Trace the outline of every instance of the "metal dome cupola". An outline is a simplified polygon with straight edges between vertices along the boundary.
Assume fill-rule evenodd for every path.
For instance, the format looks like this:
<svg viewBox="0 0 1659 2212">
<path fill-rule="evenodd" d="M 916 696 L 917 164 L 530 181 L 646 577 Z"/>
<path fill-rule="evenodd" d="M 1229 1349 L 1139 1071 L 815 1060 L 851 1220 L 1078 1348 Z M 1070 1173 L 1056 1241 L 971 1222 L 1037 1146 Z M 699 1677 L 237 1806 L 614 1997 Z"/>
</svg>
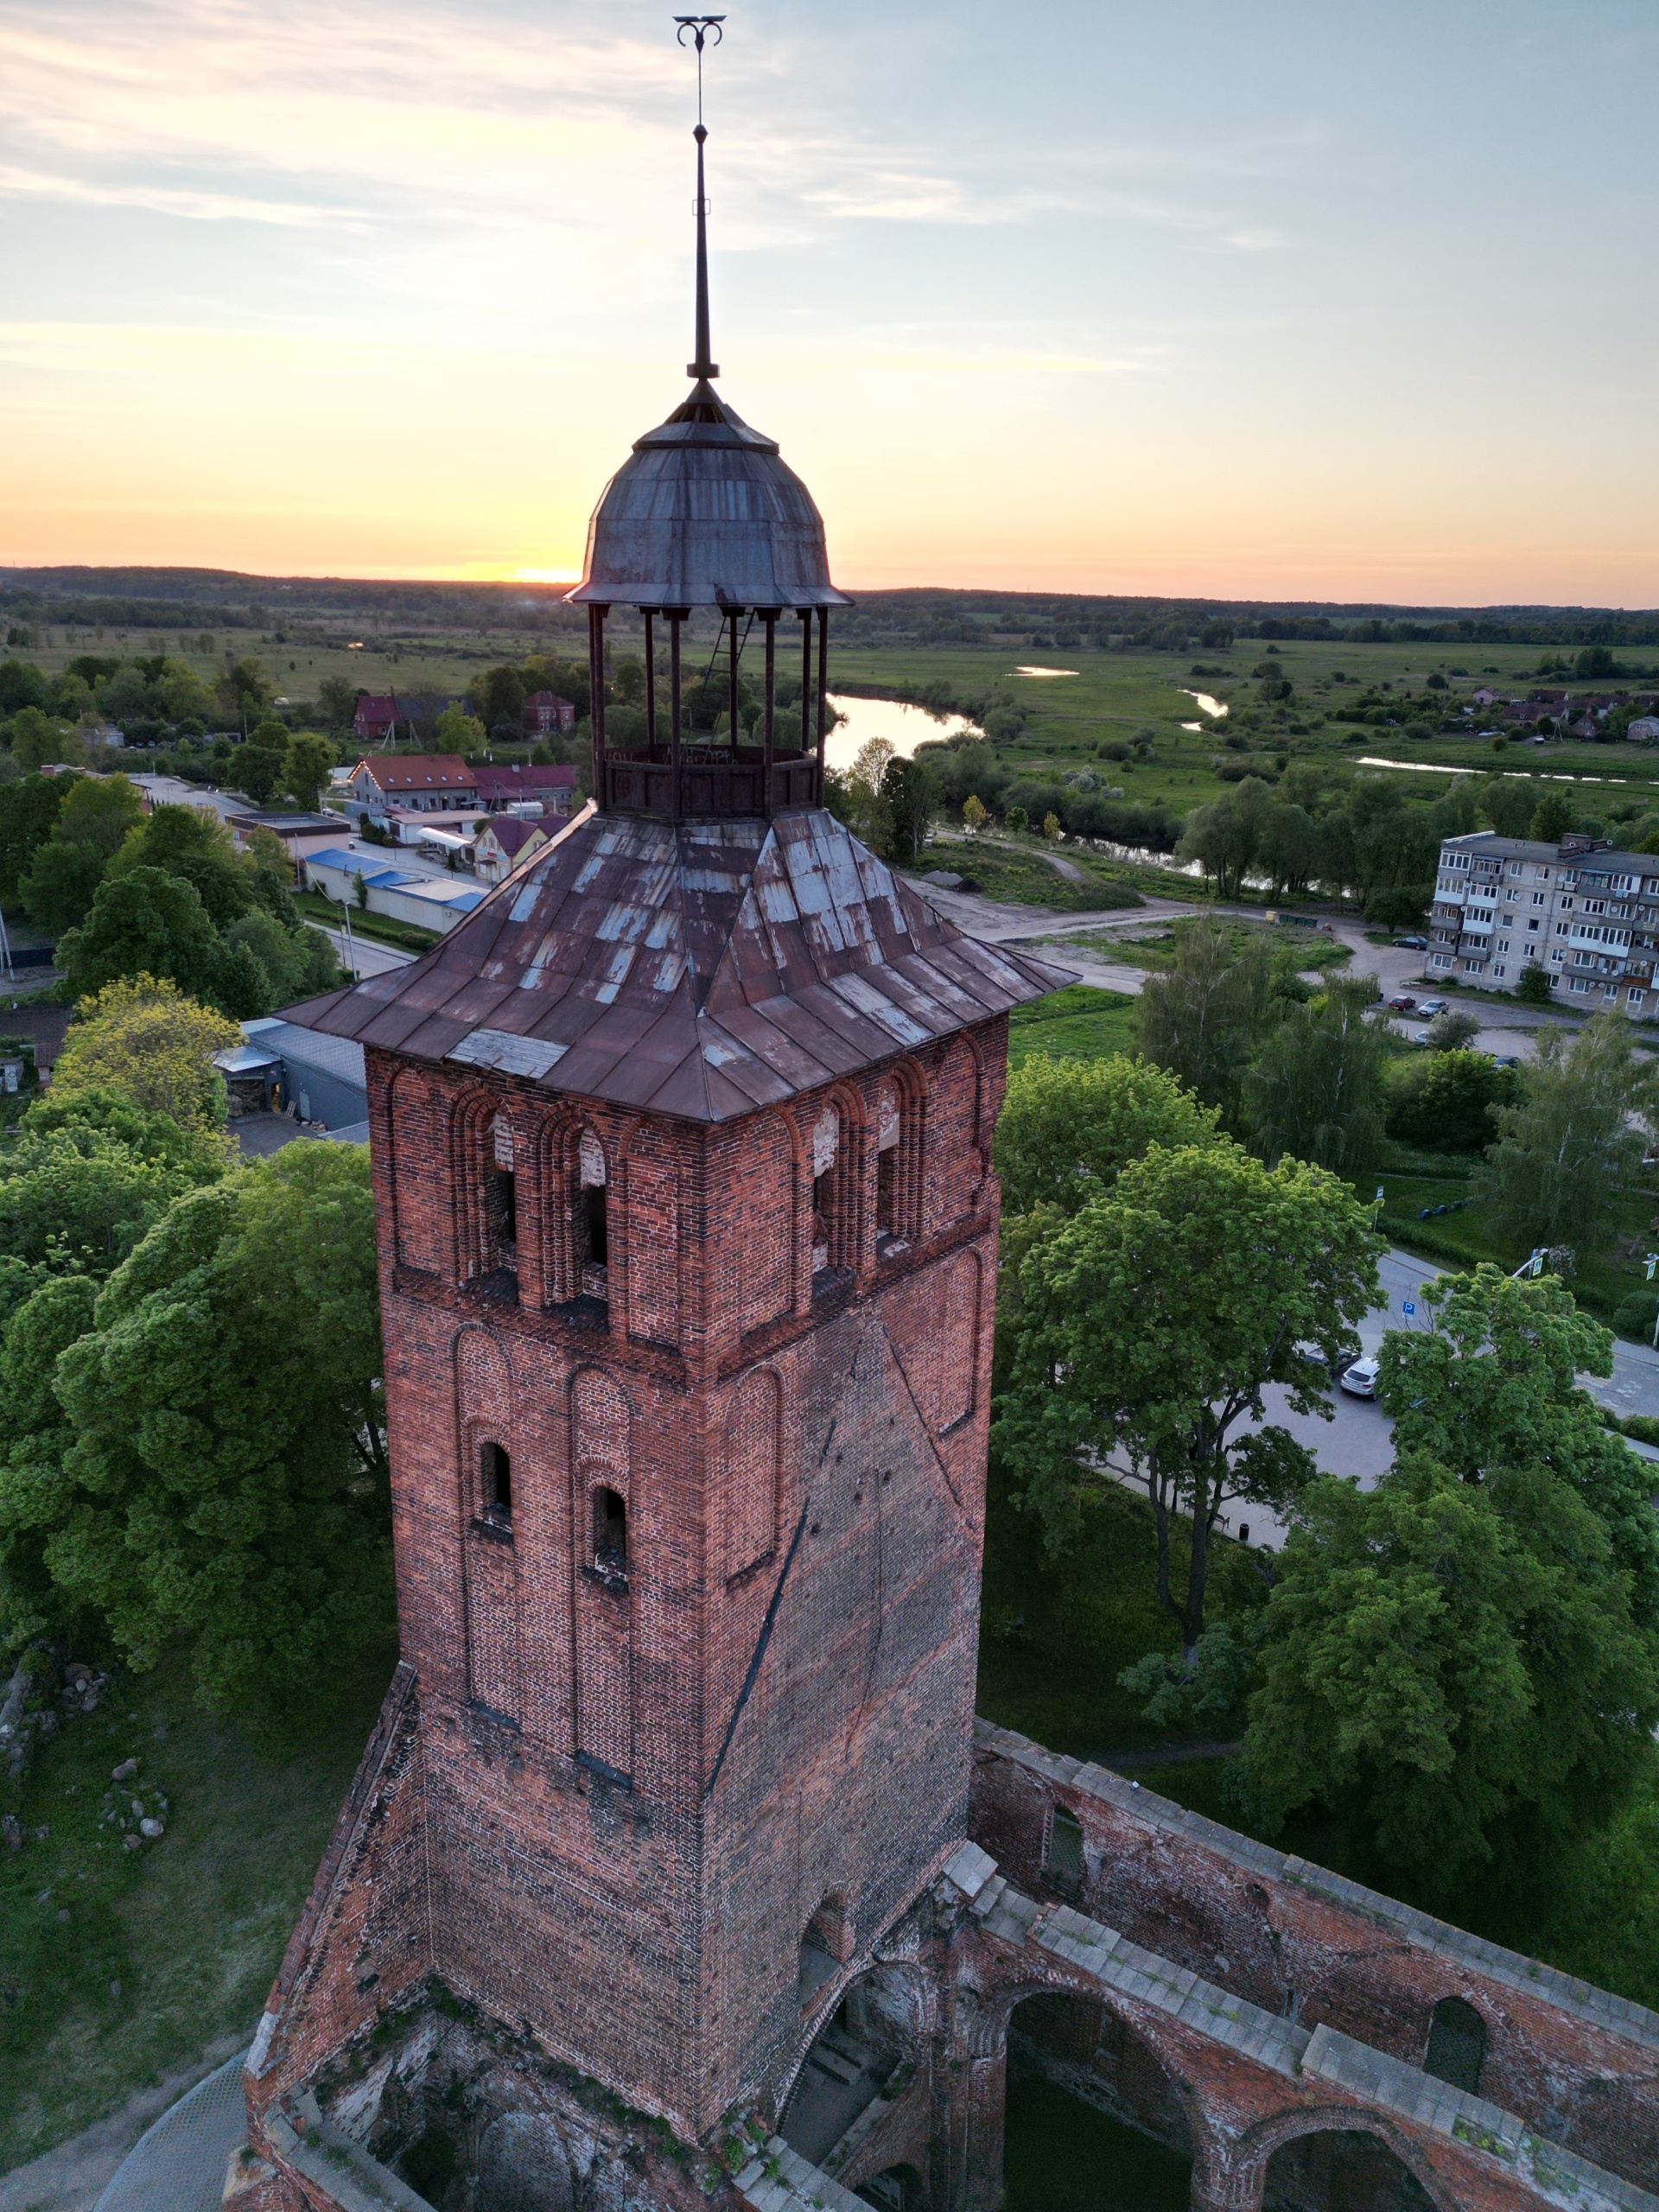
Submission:
<svg viewBox="0 0 1659 2212">
<path fill-rule="evenodd" d="M 850 603 L 830 579 L 823 520 L 804 484 L 782 460 L 776 442 L 749 427 L 713 387 L 720 370 L 710 356 L 702 65 L 705 44 L 721 41 L 722 16 L 677 17 L 682 44 L 690 32 L 697 54 L 696 251 L 696 358 L 688 366 L 693 391 L 661 425 L 644 435 L 603 493 L 590 524 L 583 581 L 568 598 L 588 607 L 595 798 L 601 810 L 677 819 L 711 815 L 771 815 L 786 807 L 818 804 L 822 790 L 829 607 Z M 607 745 L 603 690 L 606 615 L 617 606 L 636 608 L 644 618 L 646 681 L 644 739 Z M 682 631 L 696 608 L 719 609 L 721 628 L 709 666 L 723 664 L 729 702 L 723 734 L 689 728 Z M 780 729 L 776 702 L 779 648 L 795 645 L 785 622 L 798 620 L 802 677 L 799 727 Z M 752 648 L 761 660 L 760 715 L 750 731 L 741 727 L 741 658 Z M 668 628 L 666 670 L 657 669 L 658 623 Z"/>
</svg>

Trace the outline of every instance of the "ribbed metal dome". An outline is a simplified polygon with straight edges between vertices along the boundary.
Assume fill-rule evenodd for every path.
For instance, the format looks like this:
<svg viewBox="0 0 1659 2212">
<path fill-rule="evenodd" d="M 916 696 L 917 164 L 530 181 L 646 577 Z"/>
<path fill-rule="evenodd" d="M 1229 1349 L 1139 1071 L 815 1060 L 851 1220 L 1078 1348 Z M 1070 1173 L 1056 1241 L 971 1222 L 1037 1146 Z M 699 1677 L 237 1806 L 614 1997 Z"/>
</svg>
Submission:
<svg viewBox="0 0 1659 2212">
<path fill-rule="evenodd" d="M 823 519 L 804 483 L 781 460 L 777 444 L 745 423 L 703 377 L 666 422 L 636 442 L 632 457 L 607 484 L 591 521 L 583 582 L 569 597 L 573 602 L 641 607 L 819 607 L 850 603 L 830 580 Z"/>
</svg>

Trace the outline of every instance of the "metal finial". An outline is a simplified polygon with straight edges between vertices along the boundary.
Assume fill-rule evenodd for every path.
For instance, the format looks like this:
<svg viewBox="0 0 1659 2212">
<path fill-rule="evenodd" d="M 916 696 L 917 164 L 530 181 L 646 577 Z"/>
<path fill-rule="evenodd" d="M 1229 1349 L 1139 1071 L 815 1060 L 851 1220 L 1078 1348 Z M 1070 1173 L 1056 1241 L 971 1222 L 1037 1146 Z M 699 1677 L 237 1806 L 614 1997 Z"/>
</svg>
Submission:
<svg viewBox="0 0 1659 2212">
<path fill-rule="evenodd" d="M 708 134 L 702 122 L 702 54 L 711 33 L 714 45 L 722 42 L 724 16 L 676 16 L 677 42 L 685 45 L 687 31 L 691 32 L 697 60 L 697 92 L 698 119 L 693 134 L 696 143 L 697 184 L 696 207 L 696 232 L 695 360 L 688 365 L 687 374 L 695 379 L 718 378 L 719 369 L 710 358 L 706 223 L 708 205 L 704 188 L 704 145 Z"/>
</svg>

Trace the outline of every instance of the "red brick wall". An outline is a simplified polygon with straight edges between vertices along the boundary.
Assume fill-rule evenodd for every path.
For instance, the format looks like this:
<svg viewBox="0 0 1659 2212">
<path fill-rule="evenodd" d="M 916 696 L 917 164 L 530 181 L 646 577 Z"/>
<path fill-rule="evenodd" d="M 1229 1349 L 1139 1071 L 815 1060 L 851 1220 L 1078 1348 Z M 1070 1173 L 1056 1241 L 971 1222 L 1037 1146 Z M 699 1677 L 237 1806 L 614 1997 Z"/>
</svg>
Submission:
<svg viewBox="0 0 1659 2212">
<path fill-rule="evenodd" d="M 795 2030 L 799 1942 L 807 1918 L 831 1894 L 861 1943 L 905 1905 L 963 1828 L 973 1700 L 996 1211 L 987 1147 L 1001 1093 L 1001 1023 L 899 1065 L 918 1205 L 902 1249 L 875 1253 L 876 1087 L 893 1066 L 715 1129 L 551 1096 L 518 1079 L 419 1068 L 371 1052 L 369 1074 L 382 1251 L 395 1533 L 404 1656 L 419 1677 L 435 1965 L 460 1987 L 636 2101 L 702 2126 Z M 607 1307 L 561 1304 L 576 1287 L 565 1261 L 578 1129 L 587 1126 L 606 1153 L 610 1246 Z M 814 1305 L 810 1238 L 812 1128 L 830 1096 L 842 1117 L 839 1256 L 850 1272 Z M 517 1303 L 502 1297 L 481 1191 L 499 1121 L 510 1134 L 518 1195 Z M 594 1571 L 592 1494 L 601 1484 L 627 1503 L 626 1581 Z M 512 1538 L 481 1524 L 478 1468 L 484 1442 L 512 1455 Z"/>
</svg>

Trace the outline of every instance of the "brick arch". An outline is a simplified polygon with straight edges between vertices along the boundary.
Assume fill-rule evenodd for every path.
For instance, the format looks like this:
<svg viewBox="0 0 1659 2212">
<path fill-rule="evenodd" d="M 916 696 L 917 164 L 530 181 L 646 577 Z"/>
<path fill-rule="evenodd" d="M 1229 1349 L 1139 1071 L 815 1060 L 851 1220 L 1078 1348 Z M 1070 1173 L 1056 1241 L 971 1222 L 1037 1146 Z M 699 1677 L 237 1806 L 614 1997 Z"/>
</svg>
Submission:
<svg viewBox="0 0 1659 2212">
<path fill-rule="evenodd" d="M 803 1159 L 809 1272 L 813 1272 L 812 1255 L 819 1249 L 827 1252 L 826 1266 L 831 1273 L 857 1270 L 868 1248 L 872 1194 L 867 1191 L 868 1114 L 864 1099 L 854 1085 L 837 1082 L 794 1114 L 798 1154 Z M 815 1147 L 817 1134 L 824 1116 L 832 1110 L 838 1118 L 839 1128 L 834 1171 L 830 1177 L 827 1209 L 816 1205 Z M 817 1242 L 820 1225 L 825 1233 L 822 1245 Z"/>
<path fill-rule="evenodd" d="M 931 1089 L 926 1230 L 933 1232 L 963 1218 L 974 1209 L 987 1171 L 983 1065 L 972 1038 L 959 1033 L 944 1049 Z"/>
<path fill-rule="evenodd" d="M 977 1407 L 979 1394 L 979 1356 L 983 1319 L 983 1272 L 979 1255 L 972 1250 L 961 1251 L 945 1262 L 938 1283 L 938 1315 L 937 1363 L 930 1414 L 936 1431 L 943 1434 L 970 1417 Z"/>
<path fill-rule="evenodd" d="M 795 1302 L 801 1226 L 798 1193 L 809 1173 L 808 1150 L 792 1116 L 771 1109 L 742 1125 L 735 1171 L 741 1178 L 742 1240 L 734 1287 L 739 1335 L 749 1333 L 789 1312 Z"/>
<path fill-rule="evenodd" d="M 607 1141 L 597 1122 L 575 1107 L 551 1113 L 538 1128 L 537 1141 L 537 1183 L 539 1194 L 539 1267 L 542 1301 L 545 1306 L 563 1305 L 583 1295 L 583 1244 L 577 1217 L 582 1180 L 583 1141 L 596 1147 L 603 1165 L 607 1198 L 623 1151 L 614 1140 Z"/>
<path fill-rule="evenodd" d="M 441 1188 L 435 1188 L 432 1174 L 416 1173 L 416 1164 L 430 1161 L 429 1135 L 435 1115 L 432 1081 L 426 1069 L 412 1065 L 397 1071 L 387 1089 L 385 1109 L 391 1138 L 385 1154 L 389 1166 L 396 1255 L 398 1263 L 427 1274 L 440 1274 L 443 1264 L 445 1233 Z"/>
<path fill-rule="evenodd" d="M 1239 2212 L 1260 2212 L 1270 2161 L 1276 2152 L 1301 2139 L 1321 2134 L 1360 2133 L 1376 2137 L 1405 2167 L 1440 2212 L 1460 2212 L 1460 2199 L 1435 2171 L 1410 2133 L 1390 2118 L 1359 2106 L 1332 2104 L 1288 2109 L 1259 2121 L 1245 2130 L 1229 2148 L 1226 2163 L 1230 2171 L 1226 2202 Z"/>
<path fill-rule="evenodd" d="M 603 1370 L 591 1365 L 577 1370 L 569 1385 L 572 1617 L 575 1644 L 575 1736 L 578 1756 L 613 1775 L 632 1776 L 633 1757 L 633 1619 L 640 1559 L 639 1502 L 632 1479 L 632 1405 L 620 1384 Z M 626 1572 L 601 1572 L 592 1546 L 595 1496 L 601 1491 L 614 1492 L 626 1513 L 628 1528 Z"/>
<path fill-rule="evenodd" d="M 874 1156 L 874 1223 L 880 1257 L 884 1233 L 903 1245 L 918 1242 L 923 1235 L 926 1164 L 926 1122 L 929 1086 L 921 1064 L 907 1056 L 884 1067 L 871 1083 L 867 1114 L 871 1124 L 871 1143 Z M 883 1090 L 890 1084 L 897 1092 L 899 1128 L 896 1145 L 884 1147 L 881 1105 Z"/>
<path fill-rule="evenodd" d="M 988 1993 L 970 2026 L 967 2046 L 974 2057 L 1000 2057 L 1006 2054 L 1007 2032 L 1019 2005 L 1033 1999 L 1065 1999 L 1094 2005 L 1115 2019 L 1157 2063 L 1181 2112 L 1195 2164 L 1212 2134 L 1211 2123 L 1201 2096 L 1191 2080 L 1187 2050 L 1175 2031 L 1168 2031 L 1121 1999 L 1110 1987 L 1056 1976 L 1050 1978 L 1023 1976 Z"/>
<path fill-rule="evenodd" d="M 681 1333 L 680 1260 L 681 1178 L 677 1144 L 672 1132 L 660 1123 L 642 1122 L 632 1130 L 622 1151 L 621 1209 L 612 1231 L 619 1234 L 625 1269 L 628 1334 L 635 1338 L 671 1346 L 678 1344 Z"/>
<path fill-rule="evenodd" d="M 514 1547 L 483 1525 L 480 1468 L 483 1447 L 489 1443 L 504 1447 L 513 1459 L 521 1491 L 524 1475 L 516 1452 L 512 1371 L 509 1354 L 493 1332 L 477 1324 L 458 1331 L 452 1345 L 455 1414 L 457 1504 L 463 1540 L 467 1694 L 471 1700 L 512 1719 L 519 1715 L 522 1691 L 519 1589 Z"/>
<path fill-rule="evenodd" d="M 490 1272 L 495 1262 L 485 1178 L 494 1161 L 491 1132 L 499 1116 L 512 1127 L 510 1101 L 481 1085 L 471 1085 L 459 1094 L 452 1104 L 449 1119 L 449 1150 L 454 1199 L 454 1274 L 462 1283 Z"/>
<path fill-rule="evenodd" d="M 721 1560 L 728 1580 L 754 1567 L 775 1551 L 779 1522 L 783 1391 L 781 1379 L 772 1369 L 758 1369 L 737 1385 L 728 1405 L 722 1440 L 722 1483 L 720 1506 Z"/>
<path fill-rule="evenodd" d="M 879 1974 L 903 1988 L 906 1999 L 907 2027 L 918 2056 L 941 2024 L 940 1990 L 937 1979 L 923 1966 L 911 1960 L 889 1961 L 857 1954 L 844 1962 L 840 1971 L 819 1989 L 791 2037 L 774 2077 L 775 2088 L 770 2101 L 773 2115 L 781 2128 L 811 2050 L 850 1991 L 860 1982 Z"/>
</svg>

